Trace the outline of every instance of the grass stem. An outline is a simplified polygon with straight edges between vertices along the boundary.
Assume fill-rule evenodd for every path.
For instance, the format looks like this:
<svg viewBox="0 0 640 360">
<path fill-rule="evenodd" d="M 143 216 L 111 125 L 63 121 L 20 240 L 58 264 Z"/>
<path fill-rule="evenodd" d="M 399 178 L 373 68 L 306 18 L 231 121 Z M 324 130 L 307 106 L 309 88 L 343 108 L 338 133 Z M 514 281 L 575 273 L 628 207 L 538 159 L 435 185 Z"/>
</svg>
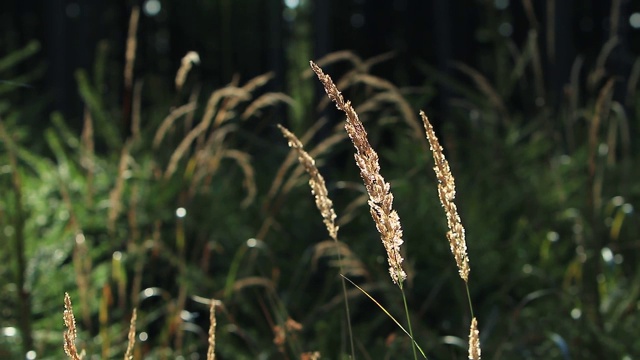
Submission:
<svg viewBox="0 0 640 360">
<path fill-rule="evenodd" d="M 406 298 L 402 283 L 400 283 L 400 288 L 402 295 L 403 303 L 407 320 L 407 323 L 409 332 L 412 342 L 412 348 L 414 360 L 417 360 L 416 344 L 414 340 L 414 337 L 412 329 L 411 321 L 410 317 Z"/>
</svg>

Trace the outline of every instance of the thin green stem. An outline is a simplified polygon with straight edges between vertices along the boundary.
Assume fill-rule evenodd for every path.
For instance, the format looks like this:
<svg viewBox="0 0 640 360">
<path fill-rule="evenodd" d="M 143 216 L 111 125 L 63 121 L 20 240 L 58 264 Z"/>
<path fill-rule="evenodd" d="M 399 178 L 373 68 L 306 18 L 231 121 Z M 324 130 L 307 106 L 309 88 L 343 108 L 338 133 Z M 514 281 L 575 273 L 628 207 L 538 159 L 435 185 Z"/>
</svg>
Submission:
<svg viewBox="0 0 640 360">
<path fill-rule="evenodd" d="M 475 317 L 472 304 L 469 287 L 467 282 L 465 282 L 465 285 L 467 296 L 468 301 L 470 310 L 471 316 L 473 319 Z"/>
<path fill-rule="evenodd" d="M 340 270 L 342 286 L 343 293 L 345 301 L 345 306 L 348 330 L 350 343 L 351 353 L 351 358 L 354 360 L 356 359 L 355 354 L 355 348 L 353 338 L 353 334 L 352 330 L 349 303 L 348 299 L 345 279 L 343 274 L 344 274 L 342 261 L 342 257 L 340 251 L 337 238 L 334 238 L 335 244 L 336 244 L 336 248 Z"/>
<path fill-rule="evenodd" d="M 417 360 L 416 344 L 414 338 L 408 307 L 406 298 L 404 290 L 402 286 L 402 282 L 399 282 L 399 287 L 401 291 L 407 321 L 409 333 L 412 341 L 412 348 L 414 359 L 415 360 Z"/>
<path fill-rule="evenodd" d="M 372 301 L 396 324 L 406 335 L 410 337 L 414 345 L 425 359 L 428 359 L 424 352 L 419 345 L 415 341 L 410 333 L 399 323 L 397 319 L 392 315 L 374 298 L 361 287 L 356 284 L 352 281 L 342 275 L 342 277 L 351 283 L 355 287 L 368 297 Z M 404 308 L 408 310 L 407 306 Z M 409 311 L 407 310 L 407 315 Z M 406 300 L 405 303 L 406 304 Z"/>
</svg>

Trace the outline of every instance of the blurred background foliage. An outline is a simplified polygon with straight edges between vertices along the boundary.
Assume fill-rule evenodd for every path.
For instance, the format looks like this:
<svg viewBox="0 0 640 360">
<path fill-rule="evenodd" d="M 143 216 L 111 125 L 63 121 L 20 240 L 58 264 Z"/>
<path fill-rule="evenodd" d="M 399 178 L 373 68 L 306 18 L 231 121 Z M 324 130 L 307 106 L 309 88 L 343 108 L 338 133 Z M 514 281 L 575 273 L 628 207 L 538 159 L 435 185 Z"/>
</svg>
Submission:
<svg viewBox="0 0 640 360">
<path fill-rule="evenodd" d="M 403 227 L 409 280 L 407 294 L 416 337 L 430 359 L 464 359 L 470 317 L 445 236 L 446 222 L 438 200 L 429 149 L 416 113 L 423 108 L 437 128 L 458 185 L 457 201 L 467 233 L 471 264 L 470 287 L 486 359 L 633 359 L 639 357 L 640 291 L 638 207 L 640 35 L 640 4 L 629 0 L 597 1 L 466 0 L 322 1 L 105 1 L 3 1 L 0 14 L 0 231 L 0 358 L 62 359 L 62 301 L 65 290 L 71 294 L 80 331 L 79 339 L 89 358 L 118 358 L 125 352 L 126 331 L 133 307 L 138 308 L 137 358 L 205 358 L 209 298 L 219 299 L 217 353 L 220 359 L 299 358 L 304 351 L 320 351 L 325 359 L 348 358 L 348 340 L 336 261 L 339 250 L 346 273 L 399 318 L 403 311 L 401 298 L 388 277 L 383 250 L 367 209 L 366 199 L 339 114 L 327 100 L 307 63 L 315 59 L 354 103 L 381 158 L 382 174 L 390 181 Z M 370 300 L 352 288 L 349 293 L 358 359 L 406 358 L 411 354 L 409 340 Z M 339 247 L 330 244 L 302 172 L 274 125 L 283 122 L 304 141 L 327 181 L 341 227 Z M 176 74 L 189 50 L 198 53 L 184 81 L 176 83 Z"/>
</svg>

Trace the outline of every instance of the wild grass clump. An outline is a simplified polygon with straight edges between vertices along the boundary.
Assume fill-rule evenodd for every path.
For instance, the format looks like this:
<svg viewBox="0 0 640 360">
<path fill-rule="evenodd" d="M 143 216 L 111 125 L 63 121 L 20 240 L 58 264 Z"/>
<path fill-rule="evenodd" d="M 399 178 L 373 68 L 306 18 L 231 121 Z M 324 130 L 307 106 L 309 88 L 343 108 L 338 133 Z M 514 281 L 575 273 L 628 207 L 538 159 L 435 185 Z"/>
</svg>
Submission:
<svg viewBox="0 0 640 360">
<path fill-rule="evenodd" d="M 77 336 L 76 324 L 71 299 L 68 293 L 64 294 L 64 307 L 63 318 L 66 329 L 63 334 L 64 342 L 63 346 L 65 354 L 72 360 L 80 360 L 85 358 L 84 351 L 79 353 L 76 346 Z M 208 339 L 207 360 L 215 360 L 215 342 L 216 320 L 215 311 L 216 301 L 211 299 L 209 311 L 210 314 L 209 319 L 210 323 L 208 333 Z M 124 360 L 134 360 L 134 349 L 136 341 L 136 331 L 137 311 L 134 307 L 131 317 L 127 338 L 127 346 L 124 355 Z M 135 358 L 140 358 L 140 354 Z"/>
<path fill-rule="evenodd" d="M 381 236 L 382 242 L 387 254 L 391 279 L 401 289 L 408 326 L 415 358 L 417 358 L 415 341 L 411 324 L 411 320 L 404 290 L 403 283 L 406 279 L 406 274 L 401 265 L 403 260 L 399 248 L 403 244 L 401 227 L 398 214 L 393 208 L 393 197 L 390 184 L 386 182 L 380 174 L 380 168 L 377 153 L 371 146 L 367 138 L 367 133 L 356 112 L 349 101 L 346 102 L 330 76 L 326 75 L 319 66 L 312 62 L 311 67 L 323 85 L 328 96 L 346 115 L 345 129 L 356 149 L 355 159 L 368 194 L 371 215 Z M 438 191 L 441 203 L 445 210 L 449 230 L 447 237 L 462 279 L 467 287 L 468 294 L 469 263 L 464 229 L 461 223 L 454 200 L 455 196 L 455 183 L 448 164 L 434 131 L 425 114 L 420 112 L 436 165 L 434 169 L 438 180 Z M 480 349 L 476 318 L 473 317 L 469 338 L 469 351 L 470 359 L 480 359 Z M 472 314 L 471 299 L 469 294 L 469 304 Z M 424 351 L 417 347 L 425 358 Z"/>
</svg>

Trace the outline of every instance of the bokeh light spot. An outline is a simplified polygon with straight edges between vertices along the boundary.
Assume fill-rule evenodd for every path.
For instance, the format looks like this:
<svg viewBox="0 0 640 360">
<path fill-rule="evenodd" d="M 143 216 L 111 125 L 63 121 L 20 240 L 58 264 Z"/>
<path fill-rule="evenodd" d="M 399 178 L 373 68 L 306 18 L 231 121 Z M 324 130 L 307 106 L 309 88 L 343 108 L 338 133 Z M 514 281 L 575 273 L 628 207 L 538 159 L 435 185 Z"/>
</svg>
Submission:
<svg viewBox="0 0 640 360">
<path fill-rule="evenodd" d="M 494 3 L 495 8 L 499 10 L 503 10 L 506 9 L 509 5 L 509 0 L 495 0 Z"/>
<path fill-rule="evenodd" d="M 2 329 L 2 335 L 9 337 L 12 337 L 17 335 L 17 329 L 14 327 L 6 327 Z"/>
<path fill-rule="evenodd" d="M 159 14 L 162 8 L 160 1 L 156 0 L 146 0 L 143 6 L 143 10 L 146 16 L 152 17 L 155 16 Z"/>
<path fill-rule="evenodd" d="M 298 7 L 300 5 L 300 1 L 298 0 L 284 0 L 284 3 L 287 8 L 294 9 Z"/>
<path fill-rule="evenodd" d="M 640 29 L 640 13 L 637 12 L 632 14 L 631 15 L 629 18 L 629 24 L 635 29 Z"/>
<path fill-rule="evenodd" d="M 576 320 L 580 318 L 582 314 L 581 310 L 577 308 L 575 308 L 571 310 L 570 315 L 572 318 Z"/>
</svg>

